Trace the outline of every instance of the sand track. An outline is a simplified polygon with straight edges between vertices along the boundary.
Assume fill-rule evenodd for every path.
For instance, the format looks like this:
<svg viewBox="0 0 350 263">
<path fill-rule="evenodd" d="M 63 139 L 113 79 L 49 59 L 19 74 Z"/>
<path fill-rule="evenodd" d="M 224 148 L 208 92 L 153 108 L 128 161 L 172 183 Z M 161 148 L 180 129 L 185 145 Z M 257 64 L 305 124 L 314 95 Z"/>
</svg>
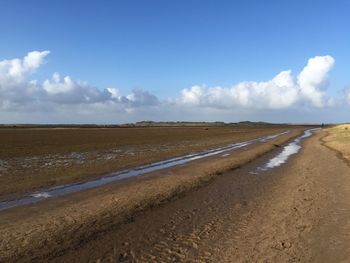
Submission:
<svg viewBox="0 0 350 263">
<path fill-rule="evenodd" d="M 278 145 L 287 141 L 299 135 L 301 130 L 296 129 L 289 133 L 267 142 L 263 142 L 234 151 L 234 154 L 225 157 L 217 156 L 194 161 L 190 163 L 129 180 L 125 180 L 114 184 L 54 199 L 38 204 L 2 211 L 0 219 L 0 235 L 3 239 L 0 243 L 0 261 L 11 262 L 26 262 L 31 261 L 35 262 L 49 258 L 54 258 L 68 250 L 95 239 L 98 233 L 104 233 L 120 223 L 130 219 L 131 215 L 174 198 L 178 198 L 185 193 L 201 186 L 225 171 L 239 167 L 272 150 Z"/>
<path fill-rule="evenodd" d="M 75 195 L 74 201 L 80 205 L 79 213 L 75 215 L 71 198 L 57 200 L 50 205 L 28 208 L 23 212 L 29 218 L 15 221 L 23 228 L 33 229 L 34 222 L 30 222 L 30 218 L 37 219 L 36 226 L 51 220 L 58 227 L 64 222 L 62 230 L 66 234 L 65 238 L 57 239 L 63 232 L 55 232 L 47 225 L 41 226 L 41 235 L 32 235 L 32 239 L 23 239 L 23 231 L 16 229 L 18 236 L 8 232 L 11 228 L 10 220 L 21 215 L 17 210 L 2 215 L 0 233 L 8 241 L 7 246 L 1 243 L 2 261 L 35 262 L 182 262 L 348 262 L 350 257 L 350 167 L 321 141 L 325 134 L 322 130 L 303 143 L 303 150 L 285 165 L 263 173 L 255 174 L 248 173 L 268 161 L 275 153 L 271 152 L 235 170 L 226 172 L 205 184 L 191 185 L 192 191 L 176 191 L 170 196 L 153 196 L 153 206 L 146 208 L 130 195 L 130 185 L 126 181 L 124 186 L 111 186 L 89 192 L 95 196 L 92 200 L 82 202 L 87 194 Z M 124 223 L 112 223 L 111 219 L 120 222 L 121 217 L 118 213 L 118 205 L 107 202 L 112 198 L 119 198 L 110 190 L 117 189 L 123 196 L 123 187 L 128 190 L 129 195 L 125 198 L 144 208 L 134 210 L 131 217 L 124 217 Z M 170 181 L 164 180 L 163 176 L 141 179 L 135 188 L 138 193 L 151 191 L 155 179 L 159 180 L 157 186 L 167 188 Z M 203 171 L 225 167 L 225 158 L 213 165 L 214 160 L 196 163 L 196 167 L 202 167 Z M 268 152 L 267 144 L 238 153 L 241 163 L 247 153 L 259 156 L 258 152 Z M 189 166 L 170 170 L 173 174 L 189 172 L 197 175 L 201 170 Z M 90 202 L 98 207 L 98 201 L 103 199 L 108 213 L 101 213 L 101 209 L 92 214 Z M 68 206 L 72 213 L 62 221 L 57 220 L 56 212 L 67 211 Z M 11 249 L 10 241 L 17 241 L 17 250 Z M 230 166 L 235 158 L 238 156 L 229 160 Z M 117 199 L 120 205 L 124 200 Z M 82 240 L 82 233 L 87 234 Z M 61 211 L 56 206 L 62 206 Z M 34 245 L 28 245 L 32 240 Z M 27 235 L 31 235 L 29 229 Z"/>
<path fill-rule="evenodd" d="M 76 250 L 67 251 L 64 256 L 52 260 L 58 262 L 69 262 L 81 257 L 93 262 L 158 262 L 348 262 L 350 257 L 350 186 L 349 167 L 330 150 L 319 143 L 324 133 L 320 132 L 304 143 L 304 148 L 300 154 L 286 165 L 266 173 L 255 175 L 249 174 L 250 169 L 265 161 L 267 156 L 235 171 L 226 173 L 208 185 L 167 204 L 136 215 L 132 221 L 96 237 L 92 242 L 83 245 Z"/>
</svg>

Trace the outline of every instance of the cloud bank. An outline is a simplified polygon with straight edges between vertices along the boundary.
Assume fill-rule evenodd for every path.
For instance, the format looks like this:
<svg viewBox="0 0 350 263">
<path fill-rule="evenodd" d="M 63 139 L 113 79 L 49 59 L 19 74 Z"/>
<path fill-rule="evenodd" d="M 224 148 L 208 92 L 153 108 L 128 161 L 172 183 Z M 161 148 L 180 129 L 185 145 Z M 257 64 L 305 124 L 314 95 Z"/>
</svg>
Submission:
<svg viewBox="0 0 350 263">
<path fill-rule="evenodd" d="M 285 114 L 300 113 L 309 114 L 311 120 L 316 113 L 324 112 L 338 104 L 333 102 L 339 99 L 327 95 L 328 77 L 335 63 L 335 59 L 330 56 L 317 56 L 309 59 L 306 65 L 299 74 L 293 75 L 291 70 L 282 71 L 270 80 L 266 81 L 243 81 L 231 87 L 209 87 L 196 85 L 182 90 L 177 98 L 160 99 L 155 95 L 147 91 L 136 89 L 129 94 L 123 95 L 115 88 L 106 88 L 102 89 L 92 86 L 86 81 L 75 80 L 68 76 L 63 77 L 58 73 L 40 83 L 34 79 L 35 74 L 41 66 L 45 64 L 50 51 L 34 51 L 29 53 L 24 57 L 0 61 L 0 122 L 67 122 L 80 122 L 111 123 L 133 121 L 145 119 L 164 120 L 215 120 L 234 121 L 247 119 L 254 120 L 285 121 Z M 343 104 L 350 104 L 350 88 L 343 90 Z M 303 120 L 303 116 L 301 116 L 293 121 Z"/>
<path fill-rule="evenodd" d="M 137 107 L 145 105 L 155 105 L 159 103 L 157 97 L 146 91 L 138 90 L 133 90 L 131 94 L 124 96 L 120 95 L 118 90 L 114 88 L 101 89 L 91 86 L 86 82 L 77 80 L 73 80 L 70 76 L 61 77 L 59 73 L 54 73 L 51 79 L 47 79 L 41 84 L 34 80 L 29 80 L 29 77 L 35 73 L 39 67 L 45 63 L 45 58 L 51 51 L 34 51 L 29 53 L 22 59 L 16 59 L 0 61 L 0 109 L 4 111 L 7 110 L 19 110 L 25 108 L 26 106 L 40 110 L 40 106 L 49 106 L 53 108 L 58 105 L 76 105 L 106 103 L 114 103 L 124 105 L 126 108 L 131 107 Z"/>
<path fill-rule="evenodd" d="M 289 108 L 299 103 L 309 104 L 314 107 L 324 107 L 327 103 L 327 97 L 325 91 L 327 83 L 328 74 L 336 61 L 330 56 L 318 56 L 313 58 L 309 59 L 308 63 L 296 78 L 290 70 L 281 72 L 272 79 L 264 82 L 256 82 L 252 81 L 242 82 L 230 88 L 219 87 L 212 87 L 208 88 L 199 86 L 194 86 L 189 89 L 182 90 L 180 101 L 185 104 L 189 104 L 197 106 L 201 106 L 219 108 L 236 108 L 271 109 L 282 109 Z"/>
</svg>

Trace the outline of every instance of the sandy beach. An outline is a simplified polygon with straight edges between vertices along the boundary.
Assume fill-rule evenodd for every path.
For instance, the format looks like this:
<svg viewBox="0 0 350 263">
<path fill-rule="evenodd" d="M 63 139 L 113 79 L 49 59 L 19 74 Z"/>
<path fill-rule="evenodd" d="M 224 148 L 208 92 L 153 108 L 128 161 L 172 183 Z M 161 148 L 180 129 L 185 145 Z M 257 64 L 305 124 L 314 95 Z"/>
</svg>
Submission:
<svg viewBox="0 0 350 263">
<path fill-rule="evenodd" d="M 299 153 L 291 156 L 287 163 L 270 170 L 258 170 L 278 154 L 287 142 L 300 135 L 300 131 L 279 137 L 270 142 L 248 147 L 221 158 L 213 157 L 169 169 L 166 176 L 162 172 L 79 193 L 38 204 L 2 212 L 0 234 L 4 237 L 1 246 L 1 260 L 8 262 L 76 262 L 83 258 L 85 262 L 331 262 L 345 262 L 350 257 L 349 242 L 350 181 L 348 164 L 325 145 L 326 131 L 322 130 L 301 142 L 302 147 Z"/>
</svg>

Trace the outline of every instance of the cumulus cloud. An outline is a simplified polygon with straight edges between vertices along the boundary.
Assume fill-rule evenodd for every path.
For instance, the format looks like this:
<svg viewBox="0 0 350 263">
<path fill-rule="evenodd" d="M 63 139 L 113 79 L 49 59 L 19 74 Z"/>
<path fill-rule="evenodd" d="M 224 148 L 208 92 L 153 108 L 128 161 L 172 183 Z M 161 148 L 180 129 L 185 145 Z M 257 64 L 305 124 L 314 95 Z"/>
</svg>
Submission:
<svg viewBox="0 0 350 263">
<path fill-rule="evenodd" d="M 26 76 L 36 71 L 44 62 L 45 57 L 51 52 L 49 51 L 34 51 L 29 53 L 22 59 L 17 58 L 9 60 L 4 60 L 0 61 L 0 80 L 3 87 L 7 87 L 5 84 L 17 83 L 23 81 Z"/>
<path fill-rule="evenodd" d="M 123 104 L 127 107 L 136 107 L 157 105 L 159 102 L 156 96 L 146 91 L 139 89 L 135 89 L 128 95 L 124 96 L 120 94 L 119 90 L 114 88 L 100 89 L 91 86 L 86 82 L 73 80 L 68 76 L 61 78 L 59 74 L 54 73 L 51 80 L 45 80 L 42 85 L 43 92 L 45 90 L 46 99 L 53 102 L 61 104 L 89 104 L 96 103 L 111 102 Z"/>
<path fill-rule="evenodd" d="M 330 56 L 317 56 L 313 58 L 310 58 L 307 65 L 298 76 L 298 84 L 300 88 L 300 94 L 305 98 L 311 101 L 314 106 L 320 107 L 324 106 L 324 100 L 325 94 L 324 90 L 328 83 L 327 84 L 328 73 L 332 68 L 335 62 L 334 58 Z"/>
<path fill-rule="evenodd" d="M 45 62 L 45 57 L 51 52 L 47 51 L 38 52 L 40 51 L 34 51 L 29 53 L 22 59 L 17 58 L 9 60 L 4 60 L 0 61 L 0 108 L 6 108 L 13 104 L 26 102 L 27 101 L 32 101 L 35 95 L 38 91 L 36 81 L 28 81 L 27 77 L 32 74 Z"/>
<path fill-rule="evenodd" d="M 51 80 L 45 80 L 42 87 L 48 100 L 56 103 L 67 104 L 78 104 L 93 103 L 102 102 L 110 100 L 113 100 L 113 95 L 108 89 L 100 90 L 96 88 L 92 87 L 85 82 L 72 80 L 69 76 L 67 76 L 61 79 L 60 75 L 57 73 L 55 73 Z"/>
<path fill-rule="evenodd" d="M 184 89 L 182 92 L 181 102 L 188 104 L 193 104 L 198 106 L 202 106 L 222 108 L 236 108 L 240 107 L 247 108 L 264 108 L 277 109 L 289 107 L 295 103 L 298 99 L 298 93 L 295 87 L 290 71 L 284 71 L 268 82 L 242 82 L 230 88 L 216 87 L 209 87 L 209 88 L 198 86 L 194 86 L 189 89 Z"/>
<path fill-rule="evenodd" d="M 145 91 L 141 89 L 133 89 L 131 93 L 130 94 L 125 96 L 121 95 L 118 89 L 112 88 L 108 88 L 107 90 L 111 95 L 112 99 L 118 102 L 123 104 L 127 107 L 131 108 L 135 107 L 150 106 L 160 105 L 160 102 L 156 96 L 147 91 Z"/>
<path fill-rule="evenodd" d="M 130 107 L 148 106 L 152 106 L 160 104 L 158 98 L 154 95 L 148 92 L 149 91 L 145 91 L 138 89 L 134 89 L 132 93 L 126 96 L 127 101 Z"/>
<path fill-rule="evenodd" d="M 237 108 L 242 107 L 246 108 L 267 109 L 282 109 L 290 107 L 298 103 L 306 102 L 316 107 L 322 107 L 325 105 L 326 95 L 324 90 L 327 85 L 328 74 L 335 62 L 331 56 L 320 56 L 309 59 L 308 63 L 297 77 L 294 77 L 291 71 L 283 71 L 270 80 L 263 82 L 248 81 L 239 83 L 232 87 L 212 87 L 194 86 L 188 89 L 182 89 L 180 101 L 181 103 L 199 106 L 219 108 Z"/>
<path fill-rule="evenodd" d="M 157 105 L 159 102 L 156 96 L 146 91 L 139 89 L 134 90 L 128 95 L 124 96 L 120 95 L 118 90 L 114 88 L 99 89 L 90 85 L 84 81 L 74 80 L 69 76 L 61 77 L 58 73 L 54 73 L 52 78 L 39 83 L 35 80 L 28 79 L 41 65 L 45 63 L 45 58 L 51 51 L 34 51 L 29 53 L 22 59 L 13 59 L 0 61 L 0 109 L 5 110 L 18 110 L 26 107 L 35 108 L 35 105 L 40 109 L 49 107 L 49 104 L 53 105 L 81 105 L 102 103 L 113 104 L 120 104 L 127 108 Z"/>
<path fill-rule="evenodd" d="M 34 51 L 21 58 L 0 61 L 0 122 L 6 122 L 13 121 L 24 122 L 120 122 L 135 121 L 144 119 L 167 120 L 219 120 L 223 121 L 248 120 L 283 121 L 294 112 L 299 112 L 299 119 L 305 121 L 309 115 L 315 119 L 321 111 L 325 114 L 330 111 L 329 107 L 339 107 L 341 100 L 328 96 L 326 91 L 328 84 L 328 75 L 336 60 L 330 56 L 318 56 L 309 59 L 306 66 L 295 76 L 291 70 L 283 71 L 268 81 L 247 81 L 241 82 L 231 87 L 224 87 L 220 86 L 210 87 L 196 85 L 182 90 L 179 97 L 160 100 L 156 95 L 141 89 L 134 89 L 128 94 L 122 94 L 118 89 L 109 87 L 102 89 L 91 85 L 85 81 L 76 80 L 69 76 L 62 76 L 58 73 L 54 73 L 49 79 L 39 82 L 34 79 L 35 73 L 44 63 L 50 51 Z M 350 106 L 350 88 L 343 90 L 342 104 L 346 101 Z"/>
</svg>

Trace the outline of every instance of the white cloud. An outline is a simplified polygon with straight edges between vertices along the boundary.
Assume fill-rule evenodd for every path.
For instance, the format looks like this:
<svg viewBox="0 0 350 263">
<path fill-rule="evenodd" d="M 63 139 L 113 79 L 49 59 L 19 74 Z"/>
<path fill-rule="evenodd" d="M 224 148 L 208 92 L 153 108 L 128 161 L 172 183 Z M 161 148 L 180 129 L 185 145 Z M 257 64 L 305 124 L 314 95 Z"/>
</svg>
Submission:
<svg viewBox="0 0 350 263">
<path fill-rule="evenodd" d="M 180 101 L 181 103 L 207 107 L 220 108 L 241 108 L 239 107 L 254 109 L 285 109 L 302 102 L 310 103 L 312 106 L 321 107 L 325 105 L 325 96 L 324 88 L 326 87 L 328 74 L 334 64 L 334 59 L 330 56 L 324 56 L 311 58 L 308 63 L 299 75 L 295 78 L 290 70 L 282 72 L 269 81 L 261 82 L 248 81 L 239 83 L 232 87 L 227 88 L 221 87 L 210 87 L 194 86 L 189 89 L 182 89 Z"/>
<path fill-rule="evenodd" d="M 35 72 L 44 62 L 44 58 L 51 52 L 47 51 L 38 52 L 40 51 L 34 51 L 28 53 L 22 60 L 17 58 L 9 60 L 4 60 L 0 61 L 0 82 L 4 88 L 6 83 L 8 85 L 14 83 L 18 83 L 24 80 L 26 76 L 30 74 Z"/>
<path fill-rule="evenodd" d="M 330 56 L 316 56 L 315 58 L 310 58 L 307 65 L 298 76 L 298 84 L 300 88 L 300 92 L 302 96 L 311 101 L 314 106 L 319 107 L 324 106 L 324 100 L 325 94 L 324 89 L 327 84 L 327 79 L 329 71 L 331 70 L 335 62 L 334 58 Z"/>
<path fill-rule="evenodd" d="M 55 73 L 52 78 L 52 80 L 45 80 L 42 87 L 45 92 L 47 99 L 53 102 L 63 104 L 75 104 L 94 103 L 107 101 L 113 99 L 113 95 L 108 89 L 100 90 L 96 88 L 92 87 L 85 82 L 72 80 L 68 75 L 62 79 L 58 73 Z"/>
<path fill-rule="evenodd" d="M 0 109 L 3 108 L 3 109 L 10 108 L 15 105 L 25 103 L 33 100 L 38 90 L 36 81 L 30 81 L 27 79 L 29 75 L 33 74 L 44 62 L 45 57 L 51 52 L 48 51 L 34 51 L 29 53 L 22 59 L 17 58 L 9 60 L 4 60 L 0 61 Z"/>
<path fill-rule="evenodd" d="M 152 106 L 160 104 L 158 98 L 154 95 L 148 92 L 149 91 L 145 91 L 138 89 L 134 89 L 131 94 L 127 95 L 126 98 L 130 107 L 148 106 Z"/>
<path fill-rule="evenodd" d="M 112 98 L 115 99 L 119 99 L 121 95 L 120 94 L 118 89 L 114 88 L 107 88 L 108 92 L 110 93 Z"/>
<path fill-rule="evenodd" d="M 47 50 L 45 51 L 33 51 L 28 53 L 24 58 L 22 67 L 24 72 L 28 72 L 31 73 L 44 63 L 44 58 L 51 52 Z"/>
<path fill-rule="evenodd" d="M 217 87 L 207 88 L 199 86 L 194 86 L 189 89 L 184 89 L 182 92 L 181 102 L 198 106 L 202 106 L 218 108 L 237 108 L 241 107 L 246 108 L 257 108 L 278 109 L 290 107 L 292 105 L 298 100 L 298 92 L 296 88 L 290 71 L 283 71 L 270 81 L 264 82 L 242 82 L 230 88 Z"/>
<path fill-rule="evenodd" d="M 108 105 L 115 104 L 120 104 L 127 108 L 147 106 L 153 106 L 159 103 L 157 97 L 145 91 L 139 89 L 133 90 L 131 94 L 124 96 L 120 95 L 118 90 L 114 88 L 99 89 L 90 85 L 86 82 L 77 80 L 73 80 L 70 76 L 61 77 L 58 73 L 54 73 L 52 78 L 39 83 L 35 80 L 30 80 L 29 76 L 35 72 L 44 62 L 45 58 L 51 51 L 34 51 L 29 53 L 22 59 L 13 59 L 0 61 L 0 109 L 4 110 L 15 111 L 34 109 L 42 110 L 44 108 L 55 108 L 55 105 L 72 105 L 104 103 Z"/>
<path fill-rule="evenodd" d="M 0 122 L 94 122 L 98 123 L 135 121 L 144 119 L 167 120 L 214 120 L 226 121 L 249 120 L 284 121 L 298 111 L 298 119 L 304 121 L 310 116 L 315 119 L 321 111 L 325 115 L 330 107 L 340 107 L 340 100 L 333 97 L 327 96 L 328 75 L 335 62 L 331 56 L 318 56 L 310 59 L 300 74 L 294 76 L 290 70 L 282 71 L 270 80 L 266 81 L 247 81 L 241 82 L 231 87 L 208 87 L 196 85 L 190 88 L 183 89 L 179 97 L 161 101 L 152 93 L 139 89 L 134 89 L 129 95 L 124 95 L 116 88 L 99 89 L 84 81 L 75 80 L 69 76 L 61 77 L 58 73 L 54 73 L 51 78 L 39 83 L 33 78 L 34 74 L 44 63 L 49 51 L 34 51 L 28 53 L 23 59 L 0 60 Z M 343 105 L 345 97 L 350 106 L 350 88 L 344 90 Z"/>
</svg>

